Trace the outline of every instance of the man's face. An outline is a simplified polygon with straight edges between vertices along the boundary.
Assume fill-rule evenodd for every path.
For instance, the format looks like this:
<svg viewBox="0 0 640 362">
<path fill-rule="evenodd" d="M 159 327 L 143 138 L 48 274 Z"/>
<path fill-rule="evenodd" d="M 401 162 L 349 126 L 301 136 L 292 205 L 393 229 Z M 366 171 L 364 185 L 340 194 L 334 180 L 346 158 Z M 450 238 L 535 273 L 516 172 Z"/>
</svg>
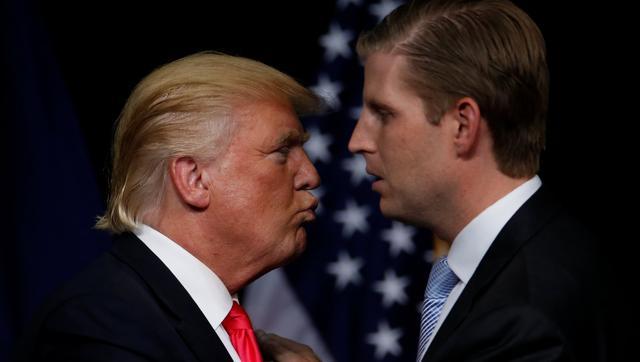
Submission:
<svg viewBox="0 0 640 362">
<path fill-rule="evenodd" d="M 428 227 L 430 220 L 429 215 L 438 204 L 446 189 L 449 148 L 446 142 L 446 133 L 442 124 L 434 125 L 428 122 L 424 103 L 406 84 L 401 76 L 408 68 L 404 56 L 379 53 L 373 53 L 367 59 L 365 65 L 365 80 L 363 96 L 363 109 L 349 144 L 350 152 L 363 154 L 367 165 L 367 172 L 377 177 L 371 188 L 381 195 L 380 208 L 385 216 Z"/>
<path fill-rule="evenodd" d="M 212 164 L 212 196 L 211 218 L 217 235 L 221 235 L 230 248 L 242 248 L 245 263 L 255 262 L 267 269 L 277 266 L 303 251 L 306 243 L 306 233 L 302 225 L 316 217 L 314 211 L 318 201 L 307 191 L 319 186 L 319 176 L 302 147 L 306 137 L 303 129 L 291 106 L 277 101 L 262 101 L 248 103 L 236 108 L 231 117 L 237 127 L 226 153 Z"/>
</svg>

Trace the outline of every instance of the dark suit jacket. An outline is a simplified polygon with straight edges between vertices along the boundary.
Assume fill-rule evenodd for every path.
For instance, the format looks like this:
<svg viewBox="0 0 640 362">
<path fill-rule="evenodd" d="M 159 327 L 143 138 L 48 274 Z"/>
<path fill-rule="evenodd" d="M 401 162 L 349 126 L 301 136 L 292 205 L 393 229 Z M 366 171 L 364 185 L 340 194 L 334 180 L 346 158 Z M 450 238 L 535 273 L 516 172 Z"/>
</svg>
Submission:
<svg viewBox="0 0 640 362">
<path fill-rule="evenodd" d="M 599 309 L 600 299 L 598 264 L 595 238 L 564 210 L 550 199 L 542 187 L 518 210 L 497 236 L 436 335 L 423 360 L 428 361 L 604 361 L 604 341 L 601 314 Z"/>
<path fill-rule="evenodd" d="M 232 361 L 226 349 L 202 313 L 187 292 L 164 264 L 133 234 L 125 234 L 116 238 L 113 249 L 101 257 L 84 272 L 65 286 L 45 303 L 24 346 L 25 354 L 22 359 L 33 361 Z"/>
</svg>

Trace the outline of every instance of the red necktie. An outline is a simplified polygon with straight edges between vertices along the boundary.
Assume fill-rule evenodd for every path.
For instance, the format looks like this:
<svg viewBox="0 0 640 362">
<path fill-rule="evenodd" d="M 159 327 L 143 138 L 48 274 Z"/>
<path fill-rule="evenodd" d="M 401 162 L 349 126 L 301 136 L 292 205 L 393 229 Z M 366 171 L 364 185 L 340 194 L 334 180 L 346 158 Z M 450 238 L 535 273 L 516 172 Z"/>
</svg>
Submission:
<svg viewBox="0 0 640 362">
<path fill-rule="evenodd" d="M 251 323 L 246 312 L 238 303 L 234 301 L 231 310 L 222 323 L 230 338 L 231 342 L 238 354 L 242 362 L 263 362 L 260 352 L 253 330 Z"/>
</svg>

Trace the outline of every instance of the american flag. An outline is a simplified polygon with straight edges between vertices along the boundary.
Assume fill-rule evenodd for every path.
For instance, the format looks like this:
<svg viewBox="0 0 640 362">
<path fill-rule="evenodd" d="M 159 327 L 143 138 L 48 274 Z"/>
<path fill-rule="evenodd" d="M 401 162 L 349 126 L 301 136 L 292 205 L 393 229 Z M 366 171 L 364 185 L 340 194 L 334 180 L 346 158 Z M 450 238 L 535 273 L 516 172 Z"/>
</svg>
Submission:
<svg viewBox="0 0 640 362">
<path fill-rule="evenodd" d="M 251 316 L 254 326 L 310 345 L 323 361 L 415 361 L 419 326 L 419 309 L 433 256 L 430 233 L 384 218 L 378 208 L 379 196 L 371 191 L 370 177 L 365 171 L 365 161 L 361 156 L 349 154 L 347 144 L 362 107 L 363 68 L 354 49 L 359 32 L 371 27 L 402 3 L 392 1 L 338 0 L 334 17 L 319 41 L 324 50 L 324 61 L 317 74 L 317 83 L 311 88 L 326 99 L 333 111 L 326 115 L 303 120 L 311 137 L 305 148 L 321 175 L 322 185 L 312 192 L 320 199 L 317 222 L 307 227 L 308 243 L 306 252 L 292 264 L 272 272 L 253 283 L 245 294 L 243 303 Z"/>
</svg>

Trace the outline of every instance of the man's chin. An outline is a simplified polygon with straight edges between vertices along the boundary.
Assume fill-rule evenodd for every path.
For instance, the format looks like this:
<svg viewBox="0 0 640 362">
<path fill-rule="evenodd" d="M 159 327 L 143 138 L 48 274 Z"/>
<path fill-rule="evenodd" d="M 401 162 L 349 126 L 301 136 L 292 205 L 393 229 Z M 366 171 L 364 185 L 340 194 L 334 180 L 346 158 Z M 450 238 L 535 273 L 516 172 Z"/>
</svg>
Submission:
<svg viewBox="0 0 640 362">
<path fill-rule="evenodd" d="M 398 219 L 400 216 L 399 210 L 387 200 L 385 198 L 381 198 L 379 203 L 379 207 L 381 212 L 386 218 L 393 219 Z"/>
<path fill-rule="evenodd" d="M 307 241 L 307 233 L 304 227 L 300 226 L 296 232 L 295 243 L 295 248 L 294 257 L 299 255 L 306 249 Z"/>
<path fill-rule="evenodd" d="M 305 251 L 307 244 L 307 232 L 303 226 L 299 226 L 295 232 L 295 235 L 293 235 L 293 239 L 287 237 L 283 242 L 283 246 L 286 245 L 286 249 L 283 249 L 281 256 L 283 258 L 282 265 L 286 264 L 297 258 L 301 254 Z"/>
<path fill-rule="evenodd" d="M 412 225 L 417 226 L 418 222 L 414 219 L 416 215 L 409 215 L 396 205 L 387 202 L 388 200 L 381 199 L 379 204 L 380 210 L 383 216 L 389 219 L 399 221 L 403 223 Z"/>
</svg>

